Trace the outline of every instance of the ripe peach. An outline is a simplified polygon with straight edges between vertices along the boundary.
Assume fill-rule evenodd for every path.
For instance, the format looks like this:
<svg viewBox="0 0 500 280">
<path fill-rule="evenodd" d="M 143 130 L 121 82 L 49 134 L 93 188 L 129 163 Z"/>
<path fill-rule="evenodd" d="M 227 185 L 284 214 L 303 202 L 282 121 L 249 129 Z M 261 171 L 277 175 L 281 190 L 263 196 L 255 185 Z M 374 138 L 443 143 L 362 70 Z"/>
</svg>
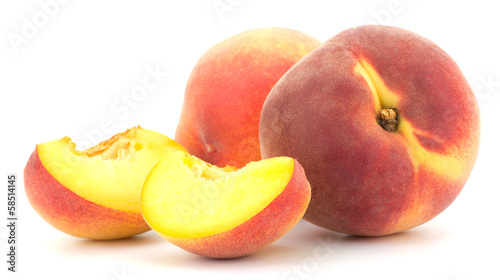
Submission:
<svg viewBox="0 0 500 280">
<path fill-rule="evenodd" d="M 240 168 L 250 161 L 257 161 L 261 159 L 258 138 L 259 120 L 262 106 L 270 90 L 282 75 L 301 58 L 319 45 L 319 41 L 305 34 L 295 30 L 282 28 L 263 28 L 248 31 L 229 38 L 212 47 L 199 59 L 190 76 L 186 87 L 184 101 L 179 123 L 176 131 L 175 140 L 185 147 L 192 154 L 206 161 L 219 166 L 224 166 L 228 165 Z"/>
<path fill-rule="evenodd" d="M 186 151 L 183 147 L 164 135 L 150 130 L 134 127 L 84 151 L 75 150 L 75 144 L 67 137 L 37 145 L 24 170 L 24 185 L 29 202 L 38 214 L 55 228 L 73 236 L 92 239 L 118 239 L 141 233 L 150 229 L 140 214 L 140 193 L 145 179 L 150 170 L 164 155 L 174 151 Z"/>
<path fill-rule="evenodd" d="M 281 78 L 269 95 L 263 108 L 260 124 L 260 141 L 262 157 L 289 156 L 297 159 L 304 167 L 312 188 L 311 203 L 304 217 L 314 224 L 336 231 L 358 235 L 376 236 L 400 232 L 417 226 L 435 217 L 452 203 L 465 184 L 474 165 L 478 151 L 480 134 L 480 119 L 478 106 L 471 88 L 454 60 L 433 42 L 416 34 L 399 28 L 384 26 L 361 26 L 339 33 L 299 62 Z"/>
<path fill-rule="evenodd" d="M 193 253 L 212 258 L 234 258 L 250 254 L 270 244 L 288 232 L 302 217 L 307 208 L 310 198 L 310 187 L 302 168 L 295 160 L 285 157 L 274 158 L 251 163 L 239 170 L 233 167 L 218 168 L 184 152 L 175 152 L 166 156 L 154 167 L 144 183 L 141 200 L 141 207 L 144 218 L 152 228 L 164 238 L 177 246 Z"/>
</svg>

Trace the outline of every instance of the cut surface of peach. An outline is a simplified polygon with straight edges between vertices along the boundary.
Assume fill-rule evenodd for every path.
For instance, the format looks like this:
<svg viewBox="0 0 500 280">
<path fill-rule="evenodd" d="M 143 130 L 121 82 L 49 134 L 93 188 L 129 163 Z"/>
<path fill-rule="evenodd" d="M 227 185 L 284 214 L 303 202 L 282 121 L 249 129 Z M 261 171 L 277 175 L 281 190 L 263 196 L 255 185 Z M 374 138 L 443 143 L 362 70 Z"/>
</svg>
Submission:
<svg viewBox="0 0 500 280">
<path fill-rule="evenodd" d="M 228 231 L 249 220 L 263 210 L 278 196 L 282 193 L 292 177 L 295 162 L 292 158 L 280 157 L 250 163 L 241 169 L 230 167 L 220 168 L 209 164 L 184 152 L 174 152 L 163 158 L 153 169 L 146 180 L 142 191 L 141 204 L 143 216 L 150 226 L 163 236 L 178 238 L 196 238 L 213 235 Z"/>
<path fill-rule="evenodd" d="M 75 150 L 75 144 L 67 137 L 37 145 L 37 152 L 42 164 L 49 173 L 53 177 L 64 186 L 74 193 L 91 202 L 113 209 L 136 213 L 140 213 L 140 195 L 143 182 L 152 167 L 167 153 L 174 151 L 185 150 L 182 146 L 160 133 L 138 127 L 134 127 L 116 135 L 109 139 L 95 146 L 84 151 Z"/>
</svg>

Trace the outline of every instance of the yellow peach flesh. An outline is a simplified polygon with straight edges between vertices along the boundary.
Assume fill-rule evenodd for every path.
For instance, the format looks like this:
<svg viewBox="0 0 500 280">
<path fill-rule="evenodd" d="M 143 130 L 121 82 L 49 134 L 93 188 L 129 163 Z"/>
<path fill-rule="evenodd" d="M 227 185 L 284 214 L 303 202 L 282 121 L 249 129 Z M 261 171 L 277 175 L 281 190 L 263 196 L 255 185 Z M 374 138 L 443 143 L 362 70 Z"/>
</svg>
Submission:
<svg viewBox="0 0 500 280">
<path fill-rule="evenodd" d="M 250 163 L 240 170 L 228 167 L 220 168 L 206 163 L 195 157 L 183 152 L 177 152 L 171 154 L 160 161 L 147 178 L 143 188 L 142 197 L 142 211 L 145 219 L 151 227 L 162 235 L 177 238 L 194 238 L 212 235 L 230 230 L 250 219 L 260 212 L 267 206 L 284 190 L 292 175 L 294 168 L 294 161 L 290 158 L 281 157 Z"/>
<path fill-rule="evenodd" d="M 108 140 L 101 143 L 96 146 L 84 151 L 75 150 L 75 144 L 67 137 L 37 145 L 37 149 L 40 160 L 48 172 L 59 182 L 74 193 L 91 202 L 113 209 L 136 213 L 140 213 L 140 203 L 139 199 L 142 185 L 151 168 L 167 153 L 172 151 L 185 150 L 182 146 L 162 134 L 149 130 L 136 127 L 116 135 Z"/>
</svg>

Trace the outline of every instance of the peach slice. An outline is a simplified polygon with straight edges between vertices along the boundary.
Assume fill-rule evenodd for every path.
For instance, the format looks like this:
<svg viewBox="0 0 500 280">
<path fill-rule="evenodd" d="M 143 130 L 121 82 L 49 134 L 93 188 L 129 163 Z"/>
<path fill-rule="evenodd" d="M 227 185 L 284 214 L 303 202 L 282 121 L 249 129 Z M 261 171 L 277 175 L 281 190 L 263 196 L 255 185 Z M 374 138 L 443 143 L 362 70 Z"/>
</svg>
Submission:
<svg viewBox="0 0 500 280">
<path fill-rule="evenodd" d="M 174 152 L 163 158 L 152 170 L 145 182 L 142 192 L 141 207 L 144 218 L 150 226 L 164 238 L 179 247 L 196 254 L 214 258 L 232 258 L 248 255 L 274 242 L 290 230 L 302 217 L 310 201 L 310 187 L 302 168 L 296 160 L 286 157 L 279 157 L 250 163 L 239 170 L 233 167 L 219 168 L 184 152 Z"/>
<path fill-rule="evenodd" d="M 24 170 L 25 189 L 29 202 L 38 214 L 55 228 L 73 236 L 92 239 L 118 239 L 141 233 L 150 229 L 140 214 L 140 192 L 145 179 L 150 170 L 164 155 L 174 151 L 186 151 L 183 147 L 169 138 L 159 133 L 139 127 L 134 127 L 84 151 L 75 150 L 75 144 L 67 137 L 37 145 Z"/>
</svg>

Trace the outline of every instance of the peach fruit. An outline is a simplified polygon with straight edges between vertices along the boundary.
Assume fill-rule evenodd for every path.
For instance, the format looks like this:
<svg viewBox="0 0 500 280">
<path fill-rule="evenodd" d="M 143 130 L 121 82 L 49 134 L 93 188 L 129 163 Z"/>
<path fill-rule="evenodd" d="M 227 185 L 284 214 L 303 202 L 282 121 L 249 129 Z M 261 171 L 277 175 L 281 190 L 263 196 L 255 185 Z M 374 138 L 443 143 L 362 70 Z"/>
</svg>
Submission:
<svg viewBox="0 0 500 280">
<path fill-rule="evenodd" d="M 186 151 L 183 147 L 164 135 L 150 130 L 134 127 L 84 151 L 75 150 L 75 144 L 67 137 L 37 145 L 24 170 L 24 185 L 29 202 L 38 214 L 55 228 L 73 236 L 92 239 L 118 239 L 141 233 L 150 229 L 140 213 L 140 194 L 145 179 L 152 167 L 166 154 L 176 151 Z"/>
<path fill-rule="evenodd" d="M 154 231 L 175 245 L 188 251 L 199 255 L 214 258 L 233 258 L 248 255 L 270 244 L 285 234 L 302 218 L 310 200 L 310 187 L 303 170 L 297 161 L 287 157 L 279 157 L 250 163 L 241 169 L 231 167 L 219 168 L 185 152 L 175 152 L 166 156 L 154 167 L 144 183 L 141 200 L 141 207 L 144 218 Z"/>
<path fill-rule="evenodd" d="M 194 67 L 187 83 L 182 111 L 176 133 L 175 140 L 186 148 L 192 154 L 212 164 L 223 166 L 229 165 L 240 168 L 250 161 L 257 161 L 261 159 L 258 138 L 259 120 L 262 106 L 270 90 L 282 75 L 301 58 L 312 50 L 319 46 L 319 41 L 305 34 L 295 30 L 283 28 L 262 28 L 248 31 L 229 38 L 217 44 L 208 50 L 199 60 Z"/>
<path fill-rule="evenodd" d="M 262 157 L 289 156 L 297 159 L 305 169 L 312 189 L 311 203 L 304 217 L 308 221 L 331 230 L 357 235 L 376 236 L 399 232 L 412 228 L 432 219 L 452 203 L 466 183 L 475 162 L 479 147 L 480 129 L 480 118 L 478 106 L 471 88 L 454 60 L 433 42 L 414 33 L 399 28 L 384 26 L 360 26 L 340 33 L 309 54 L 284 75 L 272 90 L 263 106 L 260 124 L 260 141 Z"/>
</svg>

